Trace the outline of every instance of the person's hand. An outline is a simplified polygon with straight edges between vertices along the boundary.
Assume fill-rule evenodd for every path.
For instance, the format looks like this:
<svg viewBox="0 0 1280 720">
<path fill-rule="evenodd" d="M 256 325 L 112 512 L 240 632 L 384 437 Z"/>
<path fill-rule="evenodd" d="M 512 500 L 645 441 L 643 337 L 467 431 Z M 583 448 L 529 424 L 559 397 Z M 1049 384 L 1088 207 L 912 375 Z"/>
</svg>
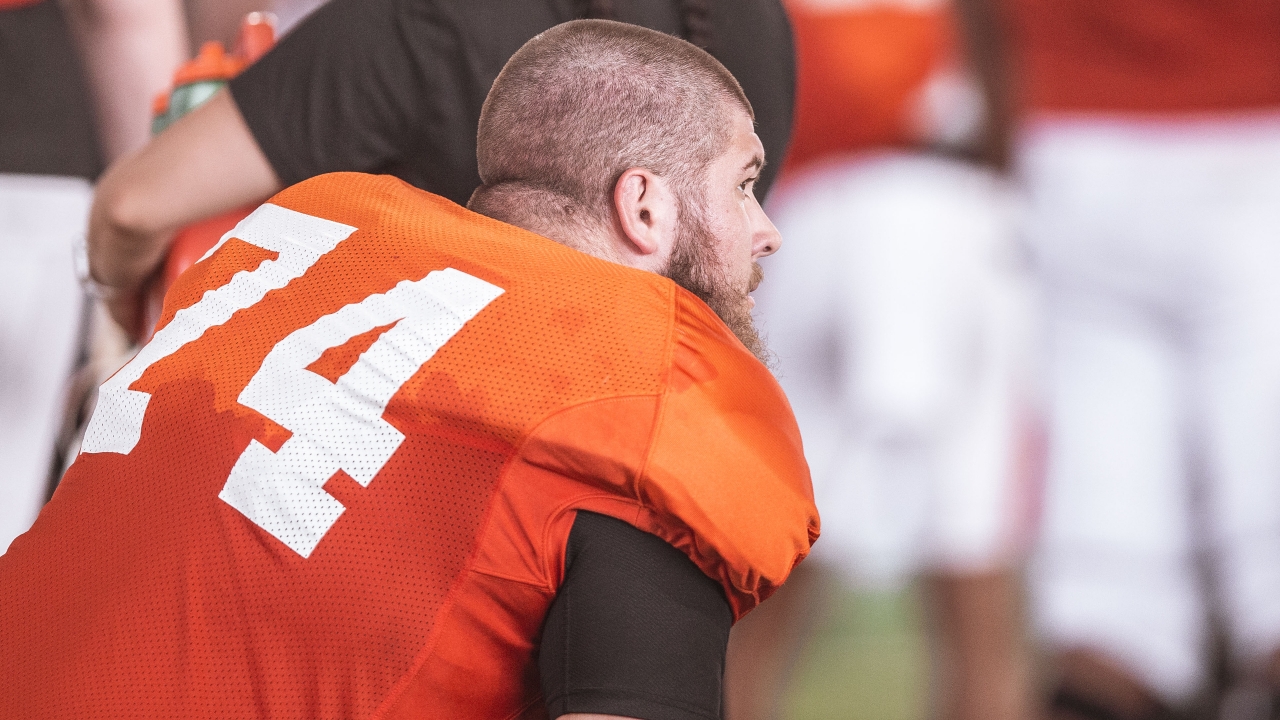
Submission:
<svg viewBox="0 0 1280 720">
<path fill-rule="evenodd" d="M 145 313 L 143 304 L 147 294 L 139 291 L 128 291 L 113 294 L 102 301 L 112 317 L 128 334 L 135 343 L 141 342 L 145 335 L 145 330 L 142 326 L 143 318 Z"/>
<path fill-rule="evenodd" d="M 223 88 L 203 106 L 177 121 L 137 153 L 112 165 L 99 181 L 90 215 L 87 243 L 88 264 L 91 276 L 104 290 L 102 294 L 113 317 L 136 338 L 147 284 L 164 262 L 173 232 L 189 224 L 248 204 L 258 203 L 281 189 L 281 184 L 239 113 L 229 93 Z"/>
<path fill-rule="evenodd" d="M 121 198 L 119 193 L 132 187 L 120 178 L 118 173 L 130 171 L 127 161 L 111 169 L 98 187 L 90 213 L 89 226 L 86 243 L 88 271 L 91 293 L 101 299 L 113 318 L 136 341 L 142 336 L 140 325 L 147 282 L 163 262 L 168 244 L 168 233 L 158 232 L 141 219 L 129 216 L 129 198 Z"/>
</svg>

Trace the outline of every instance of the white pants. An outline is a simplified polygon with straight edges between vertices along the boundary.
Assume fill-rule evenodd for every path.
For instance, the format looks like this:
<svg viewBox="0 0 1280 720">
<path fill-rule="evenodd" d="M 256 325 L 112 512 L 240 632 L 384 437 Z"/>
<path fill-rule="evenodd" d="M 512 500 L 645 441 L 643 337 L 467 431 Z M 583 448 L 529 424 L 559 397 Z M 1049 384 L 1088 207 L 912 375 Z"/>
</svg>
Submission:
<svg viewBox="0 0 1280 720">
<path fill-rule="evenodd" d="M 64 390 L 75 360 L 84 299 L 74 273 L 72 249 L 85 230 L 92 189 L 86 181 L 71 178 L 0 174 L 0 397 L 0 545 L 0 553 L 33 523 L 47 492 L 57 430 L 63 414 Z"/>
<path fill-rule="evenodd" d="M 1027 532 L 1029 495 L 1020 484 L 1018 431 L 1025 421 L 1028 297 L 1011 245 L 1011 204 L 1007 193 L 991 175 L 962 163 L 910 153 L 887 153 L 836 162 L 788 180 L 770 198 L 769 213 L 784 237 L 783 250 L 762 262 L 767 277 L 756 294 L 758 321 L 779 361 L 778 374 L 800 422 L 824 530 L 814 555 L 838 566 L 858 586 L 893 587 L 923 569 L 970 573 L 1009 565 Z"/>
<path fill-rule="evenodd" d="M 1195 558 L 1207 548 L 1235 647 L 1245 658 L 1256 658 L 1280 645 L 1280 116 L 1196 122 L 1047 119 L 1031 128 L 1020 152 L 1032 203 L 1030 234 L 1044 281 L 1049 328 L 1050 450 L 1042 538 L 1031 577 L 1035 622 L 1051 644 L 1098 649 L 1118 661 L 1171 703 L 1184 700 L 1198 688 L 1204 673 L 1206 604 Z"/>
</svg>

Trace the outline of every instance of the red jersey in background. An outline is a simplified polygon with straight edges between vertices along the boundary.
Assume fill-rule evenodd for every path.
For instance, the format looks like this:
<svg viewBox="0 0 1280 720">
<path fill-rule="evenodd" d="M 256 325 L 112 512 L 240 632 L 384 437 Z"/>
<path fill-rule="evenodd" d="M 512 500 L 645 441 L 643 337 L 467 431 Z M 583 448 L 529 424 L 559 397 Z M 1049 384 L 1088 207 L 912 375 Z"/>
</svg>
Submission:
<svg viewBox="0 0 1280 720">
<path fill-rule="evenodd" d="M 795 124 L 786 168 L 796 168 L 826 156 L 839 155 L 880 147 L 908 146 L 931 142 L 952 142 L 969 130 L 952 131 L 949 126 L 973 122 L 974 107 L 955 107 L 978 102 L 960 68 L 957 37 L 949 3 L 932 1 L 788 0 L 786 6 L 793 25 L 797 51 L 797 92 Z"/>
<path fill-rule="evenodd" d="M 1271 0 L 1009 0 L 1008 29 L 1011 33 L 1015 74 L 1020 80 L 1023 104 L 1031 110 L 1051 110 L 1156 113 L 1195 111 L 1226 111 L 1280 106 L 1280 2 Z"/>
</svg>

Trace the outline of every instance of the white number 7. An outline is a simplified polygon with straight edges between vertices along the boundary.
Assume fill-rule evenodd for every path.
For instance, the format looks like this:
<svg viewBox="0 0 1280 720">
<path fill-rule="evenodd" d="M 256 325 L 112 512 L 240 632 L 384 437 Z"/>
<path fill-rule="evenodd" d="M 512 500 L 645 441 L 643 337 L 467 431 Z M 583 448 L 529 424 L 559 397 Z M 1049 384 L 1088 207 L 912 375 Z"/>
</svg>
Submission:
<svg viewBox="0 0 1280 720">
<path fill-rule="evenodd" d="M 352 234 L 357 228 L 265 203 L 243 220 L 203 257 L 203 261 L 231 237 L 277 253 L 277 259 L 263 261 L 255 270 L 238 272 L 223 286 L 206 292 L 198 302 L 179 311 L 134 358 L 100 387 L 96 407 L 82 442 L 81 452 L 129 454 L 139 442 L 150 394 L 128 388 L 154 364 L 202 336 L 208 329 L 226 323 L 235 312 L 255 305 L 271 290 L 281 288 L 302 275 L 323 256 Z"/>
</svg>

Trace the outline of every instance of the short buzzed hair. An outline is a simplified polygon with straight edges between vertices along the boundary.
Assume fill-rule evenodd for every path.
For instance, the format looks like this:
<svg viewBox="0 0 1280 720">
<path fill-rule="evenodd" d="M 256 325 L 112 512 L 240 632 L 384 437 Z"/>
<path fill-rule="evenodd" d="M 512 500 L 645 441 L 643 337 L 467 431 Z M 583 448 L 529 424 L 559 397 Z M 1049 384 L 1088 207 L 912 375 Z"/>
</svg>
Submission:
<svg viewBox="0 0 1280 720">
<path fill-rule="evenodd" d="M 750 104 L 734 76 L 708 53 L 683 40 L 641 27 L 607 20 L 579 20 L 558 25 L 531 39 L 509 60 L 491 87 L 480 117 L 477 151 L 481 185 L 470 202 L 474 210 L 498 217 L 487 197 L 505 191 L 553 194 L 599 220 L 607 217 L 615 182 L 627 168 L 643 167 L 687 189 L 712 160 L 724 152 L 730 137 L 730 111 L 739 107 L 754 119 Z"/>
</svg>

